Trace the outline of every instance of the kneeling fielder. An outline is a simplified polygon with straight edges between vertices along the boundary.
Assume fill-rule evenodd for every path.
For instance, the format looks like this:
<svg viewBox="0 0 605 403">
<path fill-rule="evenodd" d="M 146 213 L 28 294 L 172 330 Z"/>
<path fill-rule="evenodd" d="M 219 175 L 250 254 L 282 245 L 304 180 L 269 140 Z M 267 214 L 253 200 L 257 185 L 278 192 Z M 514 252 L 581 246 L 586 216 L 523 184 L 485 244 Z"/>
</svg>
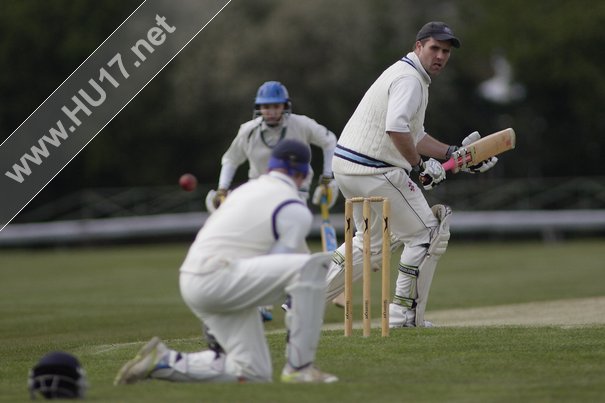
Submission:
<svg viewBox="0 0 605 403">
<path fill-rule="evenodd" d="M 169 349 L 156 337 L 143 347 L 137 356 L 122 367 L 115 380 L 115 384 L 128 384 L 149 378 L 183 382 L 271 382 L 273 373 L 269 349 L 265 338 L 263 325 L 258 316 L 257 306 L 282 302 L 288 294 L 292 305 L 285 318 L 288 334 L 286 351 L 287 361 L 280 377 L 283 383 L 328 383 L 338 381 L 335 376 L 319 371 L 313 364 L 319 340 L 325 304 L 326 275 L 331 257 L 329 253 L 309 254 L 305 239 L 311 227 L 312 214 L 298 195 L 298 190 L 307 175 L 310 158 L 310 147 L 298 141 L 284 140 L 274 149 L 269 165 L 269 173 L 247 183 L 232 192 L 221 207 L 206 222 L 198 234 L 180 270 L 180 288 L 183 299 L 191 310 L 211 331 L 220 348 L 192 353 L 182 353 Z"/>
</svg>

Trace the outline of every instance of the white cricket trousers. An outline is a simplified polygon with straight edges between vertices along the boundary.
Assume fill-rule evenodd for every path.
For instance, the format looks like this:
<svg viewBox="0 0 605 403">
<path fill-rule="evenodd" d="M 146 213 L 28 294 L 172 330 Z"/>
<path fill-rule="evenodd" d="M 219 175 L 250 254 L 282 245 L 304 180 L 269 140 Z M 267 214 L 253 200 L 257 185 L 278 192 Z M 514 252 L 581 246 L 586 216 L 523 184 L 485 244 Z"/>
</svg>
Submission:
<svg viewBox="0 0 605 403">
<path fill-rule="evenodd" d="M 379 196 L 388 198 L 391 206 L 389 222 L 392 239 L 392 250 L 404 243 L 404 248 L 400 258 L 400 264 L 414 267 L 418 267 L 424 258 L 431 239 L 431 233 L 436 230 L 439 224 L 421 190 L 409 177 L 404 169 L 396 169 L 383 174 L 373 175 L 345 175 L 335 174 L 335 178 L 341 191 L 345 198 Z M 353 217 L 357 230 L 353 239 L 353 275 L 354 281 L 362 277 L 363 222 L 362 203 L 355 203 L 353 207 Z M 382 243 L 382 203 L 371 203 L 371 250 L 373 266 L 379 267 Z M 344 288 L 344 271 L 342 266 L 333 264 L 327 278 L 328 283 L 327 300 L 330 300 L 340 294 Z M 408 276 L 404 276 L 400 273 L 397 280 L 396 294 L 406 296 L 413 294 L 415 285 L 410 283 Z M 344 243 L 336 251 L 344 257 Z"/>
<path fill-rule="evenodd" d="M 325 293 L 325 280 L 330 258 L 329 253 L 322 256 L 302 254 L 277 254 L 234 260 L 222 259 L 216 263 L 216 269 L 205 273 L 196 273 L 185 266 L 181 268 L 180 281 L 181 296 L 194 314 L 209 327 L 211 332 L 225 351 L 224 362 L 219 369 L 216 362 L 208 362 L 208 351 L 197 353 L 187 354 L 188 366 L 180 371 L 187 372 L 188 377 L 199 381 L 210 380 L 215 373 L 217 381 L 244 379 L 251 381 L 271 382 L 273 373 L 271 359 L 258 307 L 263 305 L 282 304 L 290 290 L 297 294 L 303 288 L 303 294 L 321 300 Z M 294 344 L 297 354 L 290 353 L 289 360 L 313 361 L 323 320 L 323 304 L 311 304 L 307 313 L 290 318 L 290 329 L 296 333 Z M 314 267 L 309 271 L 316 272 L 315 277 L 305 279 L 303 271 L 307 272 L 309 261 L 316 266 L 319 259 L 322 267 Z M 291 334 L 288 348 L 292 348 L 293 335 Z"/>
</svg>

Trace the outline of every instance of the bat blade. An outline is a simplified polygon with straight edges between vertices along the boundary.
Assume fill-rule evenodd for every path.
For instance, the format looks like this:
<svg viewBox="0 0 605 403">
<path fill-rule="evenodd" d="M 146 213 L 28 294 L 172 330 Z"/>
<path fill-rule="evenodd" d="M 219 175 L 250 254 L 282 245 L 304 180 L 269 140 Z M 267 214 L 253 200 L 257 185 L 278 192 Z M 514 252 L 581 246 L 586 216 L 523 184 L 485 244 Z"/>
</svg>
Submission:
<svg viewBox="0 0 605 403">
<path fill-rule="evenodd" d="M 324 252 L 328 252 L 336 250 L 338 246 L 337 241 L 335 228 L 331 225 L 329 215 L 329 210 L 327 198 L 327 188 L 324 184 L 324 193 L 320 200 L 320 206 L 322 218 L 322 223 L 320 231 L 321 232 L 322 248 Z"/>
<path fill-rule="evenodd" d="M 336 250 L 338 246 L 337 243 L 335 228 L 329 223 L 323 223 L 321 226 L 321 231 L 322 247 L 323 251 L 332 251 Z"/>
<path fill-rule="evenodd" d="M 489 158 L 500 154 L 504 152 L 515 148 L 516 138 L 516 134 L 512 128 L 508 128 L 494 133 L 482 138 L 475 142 L 465 147 L 468 151 L 465 157 L 456 159 L 452 158 L 443 164 L 444 170 L 450 170 L 456 167 L 460 167 L 464 165 L 469 166 L 475 165 Z"/>
</svg>

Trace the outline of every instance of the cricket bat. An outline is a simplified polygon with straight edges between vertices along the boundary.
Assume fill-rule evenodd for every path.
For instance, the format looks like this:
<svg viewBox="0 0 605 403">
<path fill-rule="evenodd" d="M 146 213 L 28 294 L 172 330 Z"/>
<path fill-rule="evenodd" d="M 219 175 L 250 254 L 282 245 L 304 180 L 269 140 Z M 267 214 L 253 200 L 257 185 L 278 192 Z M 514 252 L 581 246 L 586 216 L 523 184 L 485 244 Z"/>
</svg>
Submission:
<svg viewBox="0 0 605 403">
<path fill-rule="evenodd" d="M 475 142 L 464 147 L 467 151 L 466 155 L 462 158 L 452 158 L 441 165 L 447 171 L 464 165 L 469 166 L 475 165 L 489 158 L 500 154 L 504 152 L 515 148 L 516 135 L 512 128 L 508 128 L 481 138 Z"/>
<path fill-rule="evenodd" d="M 327 252 L 336 250 L 338 246 L 337 243 L 335 228 L 333 226 L 330 221 L 329 214 L 329 210 L 327 196 L 327 185 L 321 185 L 324 186 L 324 191 L 320 201 L 321 217 L 322 215 L 321 233 L 322 247 L 323 251 Z"/>
</svg>

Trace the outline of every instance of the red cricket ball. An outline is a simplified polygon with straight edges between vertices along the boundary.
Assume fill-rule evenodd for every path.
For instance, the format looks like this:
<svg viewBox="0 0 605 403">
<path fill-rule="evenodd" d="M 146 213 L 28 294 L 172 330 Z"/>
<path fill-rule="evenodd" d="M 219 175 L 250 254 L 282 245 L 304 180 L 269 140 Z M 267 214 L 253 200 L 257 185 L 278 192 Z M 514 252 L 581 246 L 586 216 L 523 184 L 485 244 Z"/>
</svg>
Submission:
<svg viewBox="0 0 605 403">
<path fill-rule="evenodd" d="M 193 191 L 196 187 L 198 182 L 196 177 L 192 174 L 188 173 L 184 173 L 179 179 L 179 184 L 182 189 L 186 191 Z"/>
</svg>

